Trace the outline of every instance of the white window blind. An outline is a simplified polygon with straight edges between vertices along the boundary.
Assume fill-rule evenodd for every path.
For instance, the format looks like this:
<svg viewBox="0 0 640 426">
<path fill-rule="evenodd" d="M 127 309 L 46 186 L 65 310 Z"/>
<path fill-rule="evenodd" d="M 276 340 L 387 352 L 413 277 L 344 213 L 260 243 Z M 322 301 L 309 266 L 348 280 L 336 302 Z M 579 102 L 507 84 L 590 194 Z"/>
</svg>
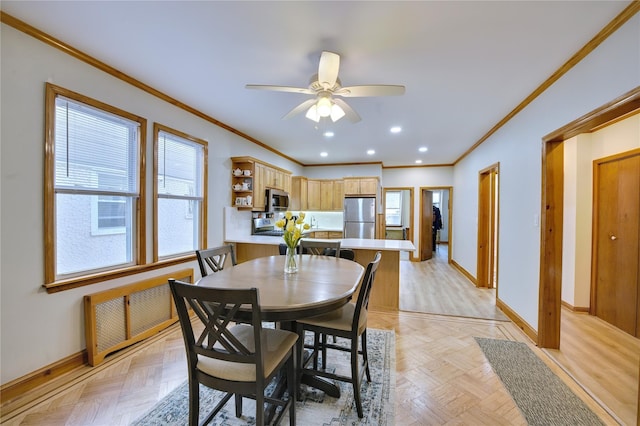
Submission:
<svg viewBox="0 0 640 426">
<path fill-rule="evenodd" d="M 55 243 L 55 269 L 57 279 L 80 275 L 90 272 L 102 271 L 133 264 L 135 260 L 136 241 L 135 237 L 136 227 L 135 218 L 136 200 L 139 195 L 139 123 L 77 101 L 58 95 L 55 101 L 54 145 Z"/>
<path fill-rule="evenodd" d="M 157 233 L 158 239 L 157 255 L 159 259 L 192 252 L 200 247 L 200 240 L 202 225 L 201 211 L 204 198 L 204 145 L 162 130 L 157 133 L 157 203 Z"/>
<path fill-rule="evenodd" d="M 60 190 L 100 192 L 127 195 L 138 195 L 138 154 L 137 149 L 138 123 L 59 96 L 56 100 L 55 153 L 56 162 L 55 179 L 55 189 Z"/>
</svg>

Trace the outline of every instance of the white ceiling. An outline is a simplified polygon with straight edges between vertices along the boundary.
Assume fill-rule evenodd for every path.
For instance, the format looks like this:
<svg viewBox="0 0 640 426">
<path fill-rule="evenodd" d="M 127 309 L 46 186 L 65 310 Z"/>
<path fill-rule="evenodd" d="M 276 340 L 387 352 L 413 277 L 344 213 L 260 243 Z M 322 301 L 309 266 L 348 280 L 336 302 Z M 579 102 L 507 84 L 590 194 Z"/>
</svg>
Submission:
<svg viewBox="0 0 640 426">
<path fill-rule="evenodd" d="M 382 162 L 385 166 L 414 165 L 417 158 L 425 164 L 452 164 L 627 6 L 629 1 L 337 1 L 257 2 L 227 1 L 2 1 L 0 9 L 23 21 L 150 86 L 246 134 L 303 164 Z M 317 125 L 300 114 L 286 121 L 280 118 L 309 96 L 303 94 L 248 90 L 244 84 L 265 84 L 306 87 L 317 70 L 320 52 L 326 49 L 342 55 L 339 76 L 344 86 L 371 84 L 395 84 L 407 86 L 405 96 L 345 99 L 363 119 L 354 125 L 345 118 L 335 123 Z M 397 125 L 404 129 L 400 134 L 390 134 L 389 127 Z M 322 135 L 327 128 L 336 134 L 329 140 Z M 429 147 L 427 153 L 418 153 L 419 146 Z M 377 152 L 371 156 L 365 153 L 369 148 Z M 320 151 L 327 151 L 328 157 L 320 157 Z"/>
</svg>

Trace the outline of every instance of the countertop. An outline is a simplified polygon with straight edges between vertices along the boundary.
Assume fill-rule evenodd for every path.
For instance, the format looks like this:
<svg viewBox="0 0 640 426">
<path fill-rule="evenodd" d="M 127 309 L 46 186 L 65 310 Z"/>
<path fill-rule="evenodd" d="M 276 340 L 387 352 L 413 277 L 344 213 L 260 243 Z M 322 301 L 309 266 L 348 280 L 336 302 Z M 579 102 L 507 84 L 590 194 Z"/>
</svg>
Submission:
<svg viewBox="0 0 640 426">
<path fill-rule="evenodd" d="M 341 248 L 391 251 L 412 251 L 416 249 L 411 241 L 403 240 L 369 239 L 345 238 L 341 240 Z M 246 236 L 238 236 L 226 239 L 226 243 L 243 243 L 269 245 L 278 245 L 283 242 L 282 237 L 276 236 L 266 236 L 248 235 Z M 317 230 L 314 228 L 313 233 Z"/>
</svg>

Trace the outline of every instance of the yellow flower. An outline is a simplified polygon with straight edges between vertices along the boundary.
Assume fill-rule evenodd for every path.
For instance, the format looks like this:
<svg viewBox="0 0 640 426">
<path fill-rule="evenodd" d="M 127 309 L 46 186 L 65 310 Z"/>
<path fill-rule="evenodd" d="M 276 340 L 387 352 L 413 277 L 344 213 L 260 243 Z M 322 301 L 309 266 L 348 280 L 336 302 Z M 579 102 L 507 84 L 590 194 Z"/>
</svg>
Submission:
<svg viewBox="0 0 640 426">
<path fill-rule="evenodd" d="M 304 212 L 299 212 L 298 216 L 294 219 L 293 213 L 288 210 L 285 214 L 283 219 L 276 221 L 275 226 L 284 230 L 283 238 L 286 245 L 290 248 L 295 249 L 300 239 L 303 235 L 303 230 L 310 229 L 310 225 L 305 223 L 304 220 L 305 215 Z"/>
</svg>

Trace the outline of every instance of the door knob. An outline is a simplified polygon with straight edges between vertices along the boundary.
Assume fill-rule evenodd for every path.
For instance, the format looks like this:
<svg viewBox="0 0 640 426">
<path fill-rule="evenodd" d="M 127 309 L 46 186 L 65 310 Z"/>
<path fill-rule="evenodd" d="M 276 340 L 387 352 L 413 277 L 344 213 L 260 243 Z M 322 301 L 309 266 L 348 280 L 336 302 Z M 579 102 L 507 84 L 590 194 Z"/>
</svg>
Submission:
<svg viewBox="0 0 640 426">
<path fill-rule="evenodd" d="M 613 242 L 615 240 L 618 238 L 614 235 L 611 235 L 610 238 Z"/>
</svg>

